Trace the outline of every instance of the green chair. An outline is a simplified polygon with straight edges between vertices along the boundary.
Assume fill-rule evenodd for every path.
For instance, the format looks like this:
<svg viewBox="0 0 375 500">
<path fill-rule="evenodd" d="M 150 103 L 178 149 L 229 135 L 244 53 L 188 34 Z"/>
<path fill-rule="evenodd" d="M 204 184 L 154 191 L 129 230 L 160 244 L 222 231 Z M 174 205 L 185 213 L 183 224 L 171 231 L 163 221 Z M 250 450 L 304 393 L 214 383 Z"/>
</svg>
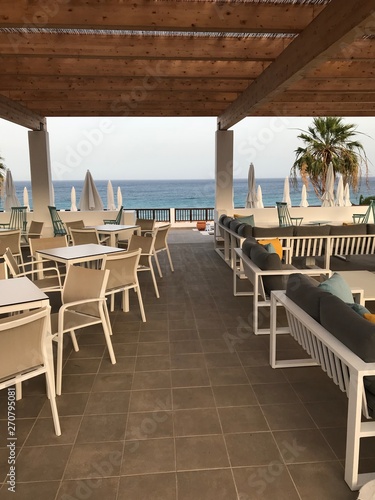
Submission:
<svg viewBox="0 0 375 500">
<path fill-rule="evenodd" d="M 120 225 L 121 223 L 123 208 L 123 206 L 121 206 L 116 217 L 116 219 L 105 219 L 103 220 L 104 224 L 109 224 Z"/>
<path fill-rule="evenodd" d="M 304 217 L 291 217 L 289 212 L 288 207 L 286 202 L 276 202 L 277 212 L 278 210 L 279 227 L 297 226 L 301 225 L 303 218 Z"/>
<path fill-rule="evenodd" d="M 63 222 L 61 219 L 55 206 L 48 206 L 53 226 L 54 236 L 62 236 L 67 235 L 67 231 Z"/>
<path fill-rule="evenodd" d="M 27 222 L 26 214 L 27 214 L 27 206 L 21 206 L 19 207 L 11 207 L 10 219 L 8 223 L 0 223 L 0 227 L 12 230 L 21 230 L 21 234 L 26 232 Z"/>
<path fill-rule="evenodd" d="M 373 220 L 375 224 L 375 200 L 371 200 L 367 210 L 364 214 L 353 214 L 352 216 L 354 225 L 355 224 L 364 223 L 364 224 L 368 223 L 370 217 L 371 211 L 373 215 Z"/>
</svg>

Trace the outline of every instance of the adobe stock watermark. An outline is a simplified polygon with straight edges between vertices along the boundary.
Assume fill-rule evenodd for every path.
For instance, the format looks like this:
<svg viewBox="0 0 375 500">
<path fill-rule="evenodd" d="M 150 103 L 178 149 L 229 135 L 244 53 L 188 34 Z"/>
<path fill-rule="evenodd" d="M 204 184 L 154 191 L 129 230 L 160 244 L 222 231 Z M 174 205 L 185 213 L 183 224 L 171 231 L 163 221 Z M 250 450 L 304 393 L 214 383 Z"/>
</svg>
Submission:
<svg viewBox="0 0 375 500">
<path fill-rule="evenodd" d="M 272 460 L 268 465 L 260 467 L 253 468 L 254 472 L 251 473 L 247 479 L 247 484 L 253 491 L 260 498 L 266 490 L 268 486 L 276 481 L 286 469 L 284 463 L 280 460 Z M 295 438 L 292 442 L 284 441 L 281 443 L 280 450 L 283 457 L 286 463 L 293 463 L 304 452 L 306 448 L 298 444 Z M 239 492 L 238 500 L 254 500 L 254 495 L 242 492 Z"/>
<path fill-rule="evenodd" d="M 52 161 L 52 168 L 55 178 L 62 179 L 65 175 L 70 173 L 81 165 L 81 163 L 95 151 L 95 149 L 102 145 L 105 140 L 105 137 L 114 132 L 115 128 L 114 124 L 111 119 L 104 118 L 99 121 L 98 127 L 82 131 L 82 138 L 73 146 L 69 145 L 65 147 L 66 151 L 64 162 Z"/>
</svg>

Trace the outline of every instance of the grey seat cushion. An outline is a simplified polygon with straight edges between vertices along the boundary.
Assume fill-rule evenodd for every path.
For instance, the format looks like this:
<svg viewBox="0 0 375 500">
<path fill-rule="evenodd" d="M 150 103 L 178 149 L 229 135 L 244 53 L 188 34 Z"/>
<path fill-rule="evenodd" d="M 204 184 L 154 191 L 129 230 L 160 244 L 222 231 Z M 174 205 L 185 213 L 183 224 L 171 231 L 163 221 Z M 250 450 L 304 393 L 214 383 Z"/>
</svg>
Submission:
<svg viewBox="0 0 375 500">
<path fill-rule="evenodd" d="M 250 257 L 254 264 L 258 266 L 262 270 L 280 270 L 282 269 L 280 257 L 275 253 L 269 253 L 261 244 L 251 245 L 250 253 Z M 283 283 L 282 276 L 267 276 L 263 278 L 263 284 L 266 294 L 269 295 L 272 290 L 279 290 L 283 289 Z"/>
<path fill-rule="evenodd" d="M 367 234 L 375 234 L 375 224 L 373 223 L 368 223 L 367 226 Z"/>
<path fill-rule="evenodd" d="M 223 219 L 222 223 L 224 226 L 229 227 L 230 223 L 233 219 L 232 217 L 227 216 Z"/>
<path fill-rule="evenodd" d="M 375 325 L 362 317 L 340 299 L 333 295 L 329 294 L 329 296 L 320 301 L 320 321 L 323 327 L 327 329 L 332 334 L 365 362 L 375 362 Z"/>
<path fill-rule="evenodd" d="M 235 232 L 237 232 L 238 227 L 241 226 L 242 223 L 237 220 L 238 219 L 234 219 L 230 221 L 229 225 L 229 229 Z"/>
<path fill-rule="evenodd" d="M 314 319 L 320 323 L 320 303 L 322 299 L 325 299 L 331 295 L 330 293 L 323 290 L 318 287 L 318 282 L 312 278 L 306 275 L 298 273 L 296 273 L 289 276 L 286 289 L 286 295 L 302 309 Z"/>
<path fill-rule="evenodd" d="M 256 239 L 252 237 L 250 237 L 245 239 L 242 245 L 242 251 L 249 257 L 250 257 L 250 253 L 252 246 L 257 245 L 258 245 L 258 243 Z"/>
<path fill-rule="evenodd" d="M 244 238 L 252 237 L 253 235 L 253 228 L 251 225 L 244 223 L 239 226 L 237 230 L 239 236 L 246 237 Z"/>
<path fill-rule="evenodd" d="M 348 225 L 333 225 L 329 226 L 330 228 L 330 235 L 362 235 L 367 234 L 367 224 L 352 224 Z"/>
<path fill-rule="evenodd" d="M 253 236 L 257 238 L 283 237 L 293 236 L 293 226 L 285 227 L 259 227 L 255 226 L 254 228 L 253 226 Z"/>
<path fill-rule="evenodd" d="M 330 233 L 331 226 L 327 225 L 320 225 L 322 226 L 316 225 L 309 225 L 307 226 L 295 226 L 294 229 L 294 236 L 328 236 Z"/>
</svg>

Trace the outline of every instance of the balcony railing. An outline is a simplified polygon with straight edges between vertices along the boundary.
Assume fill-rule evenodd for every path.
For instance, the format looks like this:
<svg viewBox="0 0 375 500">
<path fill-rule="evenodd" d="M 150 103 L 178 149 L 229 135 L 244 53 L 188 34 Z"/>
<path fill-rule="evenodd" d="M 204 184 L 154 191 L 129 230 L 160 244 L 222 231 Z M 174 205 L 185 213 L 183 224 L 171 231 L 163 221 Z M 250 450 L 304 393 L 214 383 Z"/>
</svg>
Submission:
<svg viewBox="0 0 375 500">
<path fill-rule="evenodd" d="M 161 209 L 157 208 L 153 209 L 146 208 L 148 209 L 135 209 L 136 217 L 142 219 L 154 219 L 160 222 L 184 222 L 207 221 L 214 221 L 214 208 L 191 208 Z"/>
</svg>

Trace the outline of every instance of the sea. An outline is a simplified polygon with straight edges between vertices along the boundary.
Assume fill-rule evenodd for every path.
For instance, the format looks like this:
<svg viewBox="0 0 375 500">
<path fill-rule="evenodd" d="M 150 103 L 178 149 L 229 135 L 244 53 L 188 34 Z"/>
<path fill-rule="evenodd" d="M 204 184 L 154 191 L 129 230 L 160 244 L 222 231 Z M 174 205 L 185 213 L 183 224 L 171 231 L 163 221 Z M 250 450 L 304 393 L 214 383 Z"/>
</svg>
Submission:
<svg viewBox="0 0 375 500">
<path fill-rule="evenodd" d="M 117 190 L 120 186 L 124 209 L 151 208 L 210 208 L 215 206 L 215 179 L 185 180 L 111 180 L 115 196 L 115 205 Z M 77 207 L 78 205 L 84 181 L 73 180 L 53 181 L 55 207 L 59 209 L 69 210 L 71 206 L 71 190 L 74 185 L 76 192 Z M 256 186 L 260 185 L 262 190 L 263 203 L 265 207 L 274 207 L 276 201 L 282 201 L 283 197 L 284 183 L 285 178 L 258 178 L 256 182 Z M 234 207 L 240 208 L 245 206 L 248 189 L 247 179 L 234 179 Z M 351 192 L 351 203 L 358 204 L 361 193 L 364 197 L 375 195 L 375 177 L 370 177 L 367 184 L 364 180 L 356 193 Z M 15 181 L 16 193 L 21 205 L 24 203 L 23 199 L 24 189 L 26 186 L 28 192 L 30 209 L 32 209 L 32 197 L 30 181 Z M 104 208 L 107 208 L 107 188 L 108 180 L 96 180 L 95 184 L 102 199 Z M 301 201 L 301 193 L 302 185 L 300 182 L 297 188 L 290 187 L 290 195 L 293 206 L 299 206 Z M 310 186 L 308 190 L 308 201 L 310 206 L 320 206 L 321 202 Z M 0 197 L 0 210 L 3 209 L 4 200 Z"/>
</svg>

